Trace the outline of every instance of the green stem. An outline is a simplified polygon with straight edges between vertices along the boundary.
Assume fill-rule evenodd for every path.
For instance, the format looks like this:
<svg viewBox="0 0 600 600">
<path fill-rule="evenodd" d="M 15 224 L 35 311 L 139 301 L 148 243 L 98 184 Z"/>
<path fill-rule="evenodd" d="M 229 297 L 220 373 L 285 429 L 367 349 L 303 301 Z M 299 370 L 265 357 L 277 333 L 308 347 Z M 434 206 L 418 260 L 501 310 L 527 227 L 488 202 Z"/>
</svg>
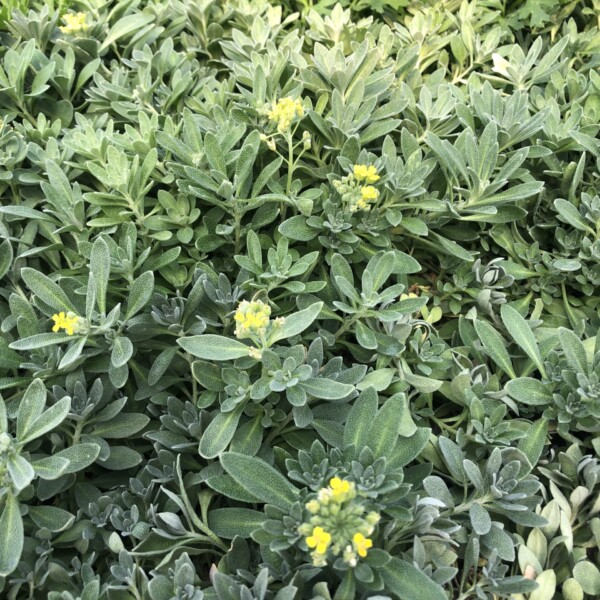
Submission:
<svg viewBox="0 0 600 600">
<path fill-rule="evenodd" d="M 358 313 L 344 322 L 334 335 L 337 341 L 340 336 L 351 328 L 360 318 L 364 316 L 364 313 Z"/>
<path fill-rule="evenodd" d="M 85 426 L 85 422 L 86 421 L 82 420 L 78 422 L 77 423 L 72 440 L 72 444 L 73 446 L 78 444 L 80 439 L 83 428 Z"/>
<path fill-rule="evenodd" d="M 293 418 L 293 412 L 290 412 L 285 418 L 284 420 L 279 423 L 277 427 L 273 429 L 266 439 L 266 443 L 269 444 L 281 433 L 282 433 L 285 428 L 290 422 Z"/>
<path fill-rule="evenodd" d="M 287 132 L 288 152 L 288 159 L 287 157 L 288 168 L 286 188 L 286 195 L 289 199 L 291 192 L 293 178 L 294 164 L 294 157 L 293 152 L 294 150 L 292 138 L 292 134 L 289 132 Z M 285 218 L 286 210 L 287 207 L 285 203 L 281 203 L 281 218 L 282 222 Z"/>
</svg>

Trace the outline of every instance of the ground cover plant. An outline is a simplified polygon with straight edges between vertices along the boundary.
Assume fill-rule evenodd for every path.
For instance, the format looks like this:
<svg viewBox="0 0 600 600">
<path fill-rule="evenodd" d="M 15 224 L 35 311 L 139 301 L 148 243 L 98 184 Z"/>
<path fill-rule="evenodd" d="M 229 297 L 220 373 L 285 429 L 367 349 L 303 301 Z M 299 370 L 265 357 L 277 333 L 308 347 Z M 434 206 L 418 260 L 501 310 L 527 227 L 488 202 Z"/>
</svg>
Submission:
<svg viewBox="0 0 600 600">
<path fill-rule="evenodd" d="M 354 0 L 335 3 L 329 0 L 91 0 L 48 2 L 9 1 L 0 13 L 0 598 L 64 600 L 351 600 L 590 599 L 599 597 L 600 490 L 600 195 L 600 5 L 597 0 Z"/>
</svg>

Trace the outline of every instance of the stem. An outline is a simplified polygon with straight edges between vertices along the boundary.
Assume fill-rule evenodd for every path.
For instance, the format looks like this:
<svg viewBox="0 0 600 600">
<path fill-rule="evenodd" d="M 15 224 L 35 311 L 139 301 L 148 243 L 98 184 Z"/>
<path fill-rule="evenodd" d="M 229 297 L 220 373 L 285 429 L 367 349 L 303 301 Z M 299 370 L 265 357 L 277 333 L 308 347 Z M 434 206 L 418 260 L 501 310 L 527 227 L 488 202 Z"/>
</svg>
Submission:
<svg viewBox="0 0 600 600">
<path fill-rule="evenodd" d="M 234 216 L 235 224 L 235 233 L 234 254 L 239 254 L 241 250 L 241 215 L 240 215 L 236 203 L 235 208 Z"/>
<path fill-rule="evenodd" d="M 290 196 L 291 192 L 292 182 L 294 167 L 294 159 L 293 152 L 294 148 L 291 134 L 288 130 L 287 134 L 288 150 L 288 156 L 287 160 L 288 164 L 288 170 L 286 188 L 286 196 Z M 282 202 L 281 207 L 281 219 L 284 220 L 286 211 L 286 204 Z"/>
<path fill-rule="evenodd" d="M 74 434 L 72 440 L 72 444 L 73 446 L 78 444 L 79 442 L 82 431 L 85 424 L 85 421 L 82 420 L 78 422 L 77 423 Z"/>
<path fill-rule="evenodd" d="M 286 416 L 284 420 L 279 423 L 277 427 L 272 430 L 272 431 L 265 440 L 267 443 L 271 443 L 284 429 L 287 424 L 293 419 L 293 411 Z"/>
<path fill-rule="evenodd" d="M 334 335 L 336 339 L 351 328 L 365 313 L 356 313 L 353 317 L 349 318 L 338 330 Z"/>
</svg>

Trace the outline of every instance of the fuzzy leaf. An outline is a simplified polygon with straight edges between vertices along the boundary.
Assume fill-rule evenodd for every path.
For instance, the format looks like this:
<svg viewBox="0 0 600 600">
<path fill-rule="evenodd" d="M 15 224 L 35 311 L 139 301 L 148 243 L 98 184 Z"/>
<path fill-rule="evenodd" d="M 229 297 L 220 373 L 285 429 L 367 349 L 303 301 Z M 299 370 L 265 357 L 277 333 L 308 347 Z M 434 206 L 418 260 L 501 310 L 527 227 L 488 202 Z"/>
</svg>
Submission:
<svg viewBox="0 0 600 600">
<path fill-rule="evenodd" d="M 236 453 L 229 452 L 221 454 L 220 459 L 221 463 L 228 474 L 249 493 L 263 502 L 277 506 L 288 511 L 298 496 L 298 490 L 280 473 L 261 459 Z"/>
</svg>

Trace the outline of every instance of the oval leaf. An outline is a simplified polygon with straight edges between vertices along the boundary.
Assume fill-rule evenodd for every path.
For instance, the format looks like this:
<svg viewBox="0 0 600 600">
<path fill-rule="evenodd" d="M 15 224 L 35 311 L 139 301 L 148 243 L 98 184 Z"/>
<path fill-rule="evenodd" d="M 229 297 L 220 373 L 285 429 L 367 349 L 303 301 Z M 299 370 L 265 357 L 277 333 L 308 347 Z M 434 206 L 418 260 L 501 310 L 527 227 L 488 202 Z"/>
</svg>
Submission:
<svg viewBox="0 0 600 600">
<path fill-rule="evenodd" d="M 236 453 L 229 452 L 221 455 L 220 459 L 221 463 L 229 475 L 248 492 L 265 503 L 272 504 L 285 510 L 289 510 L 298 497 L 298 490 L 280 473 L 261 459 Z"/>
<path fill-rule="evenodd" d="M 232 360 L 250 355 L 249 354 L 249 347 L 239 341 L 217 335 L 208 334 L 204 335 L 194 336 L 178 339 L 177 343 L 187 352 L 198 358 L 217 361 Z"/>
</svg>

